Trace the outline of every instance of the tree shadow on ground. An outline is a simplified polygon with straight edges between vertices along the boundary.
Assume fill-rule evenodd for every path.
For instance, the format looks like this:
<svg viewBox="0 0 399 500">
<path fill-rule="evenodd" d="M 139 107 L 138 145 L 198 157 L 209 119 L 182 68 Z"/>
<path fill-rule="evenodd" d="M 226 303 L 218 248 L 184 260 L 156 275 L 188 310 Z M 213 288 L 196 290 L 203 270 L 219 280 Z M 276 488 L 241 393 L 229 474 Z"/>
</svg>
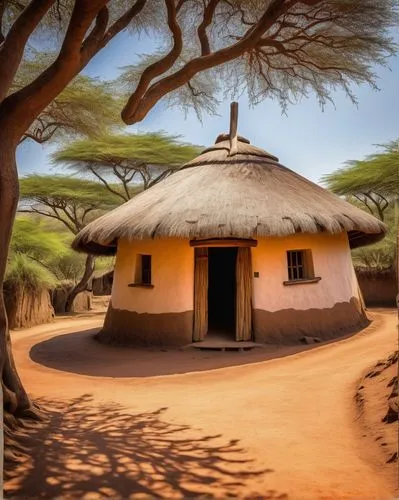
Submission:
<svg viewBox="0 0 399 500">
<path fill-rule="evenodd" d="M 49 408 L 48 418 L 31 436 L 31 442 L 23 462 L 7 471 L 8 480 L 4 488 L 8 498 L 18 499 L 35 498 L 123 499 L 136 498 L 218 498 L 237 497 L 242 498 L 285 499 L 288 495 L 259 486 L 255 487 L 253 482 L 264 482 L 264 476 L 274 471 L 270 469 L 257 470 L 236 439 L 223 443 L 222 435 L 202 436 L 190 426 L 166 422 L 163 416 L 167 408 L 133 415 L 116 404 L 94 405 L 91 396 L 85 395 L 68 402 L 38 401 L 44 407 Z M 261 491 L 252 491 L 254 487 Z"/>
</svg>

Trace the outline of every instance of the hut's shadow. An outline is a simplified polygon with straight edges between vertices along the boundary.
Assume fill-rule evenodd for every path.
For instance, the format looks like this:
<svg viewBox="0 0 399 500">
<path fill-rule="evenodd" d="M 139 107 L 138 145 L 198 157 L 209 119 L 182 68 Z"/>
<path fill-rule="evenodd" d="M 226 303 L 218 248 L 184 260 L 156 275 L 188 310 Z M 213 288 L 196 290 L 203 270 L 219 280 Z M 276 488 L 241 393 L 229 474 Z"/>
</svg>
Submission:
<svg viewBox="0 0 399 500">
<path fill-rule="evenodd" d="M 41 365 L 62 371 L 92 376 L 109 377 L 146 377 L 202 371 L 263 361 L 278 357 L 282 357 L 319 346 L 321 344 L 307 345 L 271 345 L 243 352 L 201 351 L 193 349 L 187 350 L 181 350 L 174 348 L 128 348 L 105 345 L 100 343 L 93 338 L 98 329 L 90 329 L 56 336 L 33 346 L 30 351 L 30 356 L 33 361 Z"/>
<path fill-rule="evenodd" d="M 222 437 L 202 435 L 186 425 L 172 424 L 163 419 L 166 408 L 146 413 L 132 414 L 115 404 L 94 406 L 90 396 L 86 395 L 67 402 L 39 401 L 42 405 L 51 409 L 48 421 L 31 436 L 30 446 L 24 463 L 7 471 L 6 493 L 8 498 L 18 499 L 33 498 L 108 498 L 116 499 L 141 498 L 185 498 L 236 497 L 244 491 L 247 498 L 287 498 L 286 494 L 272 490 L 254 491 L 246 483 L 274 471 L 270 469 L 258 470 L 239 445 L 238 440 L 223 441 Z"/>
</svg>

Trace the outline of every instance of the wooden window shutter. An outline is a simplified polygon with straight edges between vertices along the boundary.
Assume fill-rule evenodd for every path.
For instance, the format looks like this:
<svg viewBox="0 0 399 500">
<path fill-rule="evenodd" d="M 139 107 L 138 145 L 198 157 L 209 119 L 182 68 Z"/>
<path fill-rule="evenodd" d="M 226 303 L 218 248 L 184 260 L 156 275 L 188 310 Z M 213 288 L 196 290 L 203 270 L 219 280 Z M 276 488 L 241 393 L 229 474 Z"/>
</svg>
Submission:
<svg viewBox="0 0 399 500">
<path fill-rule="evenodd" d="M 208 248 L 204 247 L 195 248 L 195 259 L 194 282 L 194 318 L 193 341 L 199 341 L 203 340 L 207 333 L 208 329 Z"/>
</svg>

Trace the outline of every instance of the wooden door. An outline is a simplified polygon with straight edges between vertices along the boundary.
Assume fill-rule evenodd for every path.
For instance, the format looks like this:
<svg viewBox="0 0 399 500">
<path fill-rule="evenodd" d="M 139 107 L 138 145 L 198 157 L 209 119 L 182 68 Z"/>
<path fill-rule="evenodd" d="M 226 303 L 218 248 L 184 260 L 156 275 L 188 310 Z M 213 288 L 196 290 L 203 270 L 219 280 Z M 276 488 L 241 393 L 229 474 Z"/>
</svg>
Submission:
<svg viewBox="0 0 399 500">
<path fill-rule="evenodd" d="M 208 329 L 208 247 L 201 247 L 199 248 L 195 248 L 195 259 L 194 282 L 194 317 L 193 340 L 194 342 L 203 340 L 207 333 Z"/>
<path fill-rule="evenodd" d="M 252 272 L 251 249 L 248 247 L 240 247 L 238 250 L 236 264 L 236 341 L 250 341 L 252 338 Z"/>
</svg>

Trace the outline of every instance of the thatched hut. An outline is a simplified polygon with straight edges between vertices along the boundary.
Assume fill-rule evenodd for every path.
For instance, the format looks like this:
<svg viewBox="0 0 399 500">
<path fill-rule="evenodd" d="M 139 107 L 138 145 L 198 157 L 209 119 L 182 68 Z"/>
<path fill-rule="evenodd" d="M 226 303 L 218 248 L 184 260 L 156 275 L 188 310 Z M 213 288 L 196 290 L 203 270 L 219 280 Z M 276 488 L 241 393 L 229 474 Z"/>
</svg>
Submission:
<svg viewBox="0 0 399 500">
<path fill-rule="evenodd" d="M 220 135 L 214 144 L 171 176 L 90 224 L 77 235 L 73 248 L 84 252 L 103 255 L 117 253 L 111 302 L 100 337 L 105 341 L 154 344 L 184 344 L 205 339 L 209 333 L 223 331 L 233 340 L 254 340 L 258 342 L 291 341 L 305 335 L 329 338 L 360 325 L 365 319 L 349 249 L 381 240 L 386 228 L 380 221 L 278 163 L 276 156 L 254 146 L 236 133 L 236 109 L 233 105 L 230 135 Z"/>
</svg>

